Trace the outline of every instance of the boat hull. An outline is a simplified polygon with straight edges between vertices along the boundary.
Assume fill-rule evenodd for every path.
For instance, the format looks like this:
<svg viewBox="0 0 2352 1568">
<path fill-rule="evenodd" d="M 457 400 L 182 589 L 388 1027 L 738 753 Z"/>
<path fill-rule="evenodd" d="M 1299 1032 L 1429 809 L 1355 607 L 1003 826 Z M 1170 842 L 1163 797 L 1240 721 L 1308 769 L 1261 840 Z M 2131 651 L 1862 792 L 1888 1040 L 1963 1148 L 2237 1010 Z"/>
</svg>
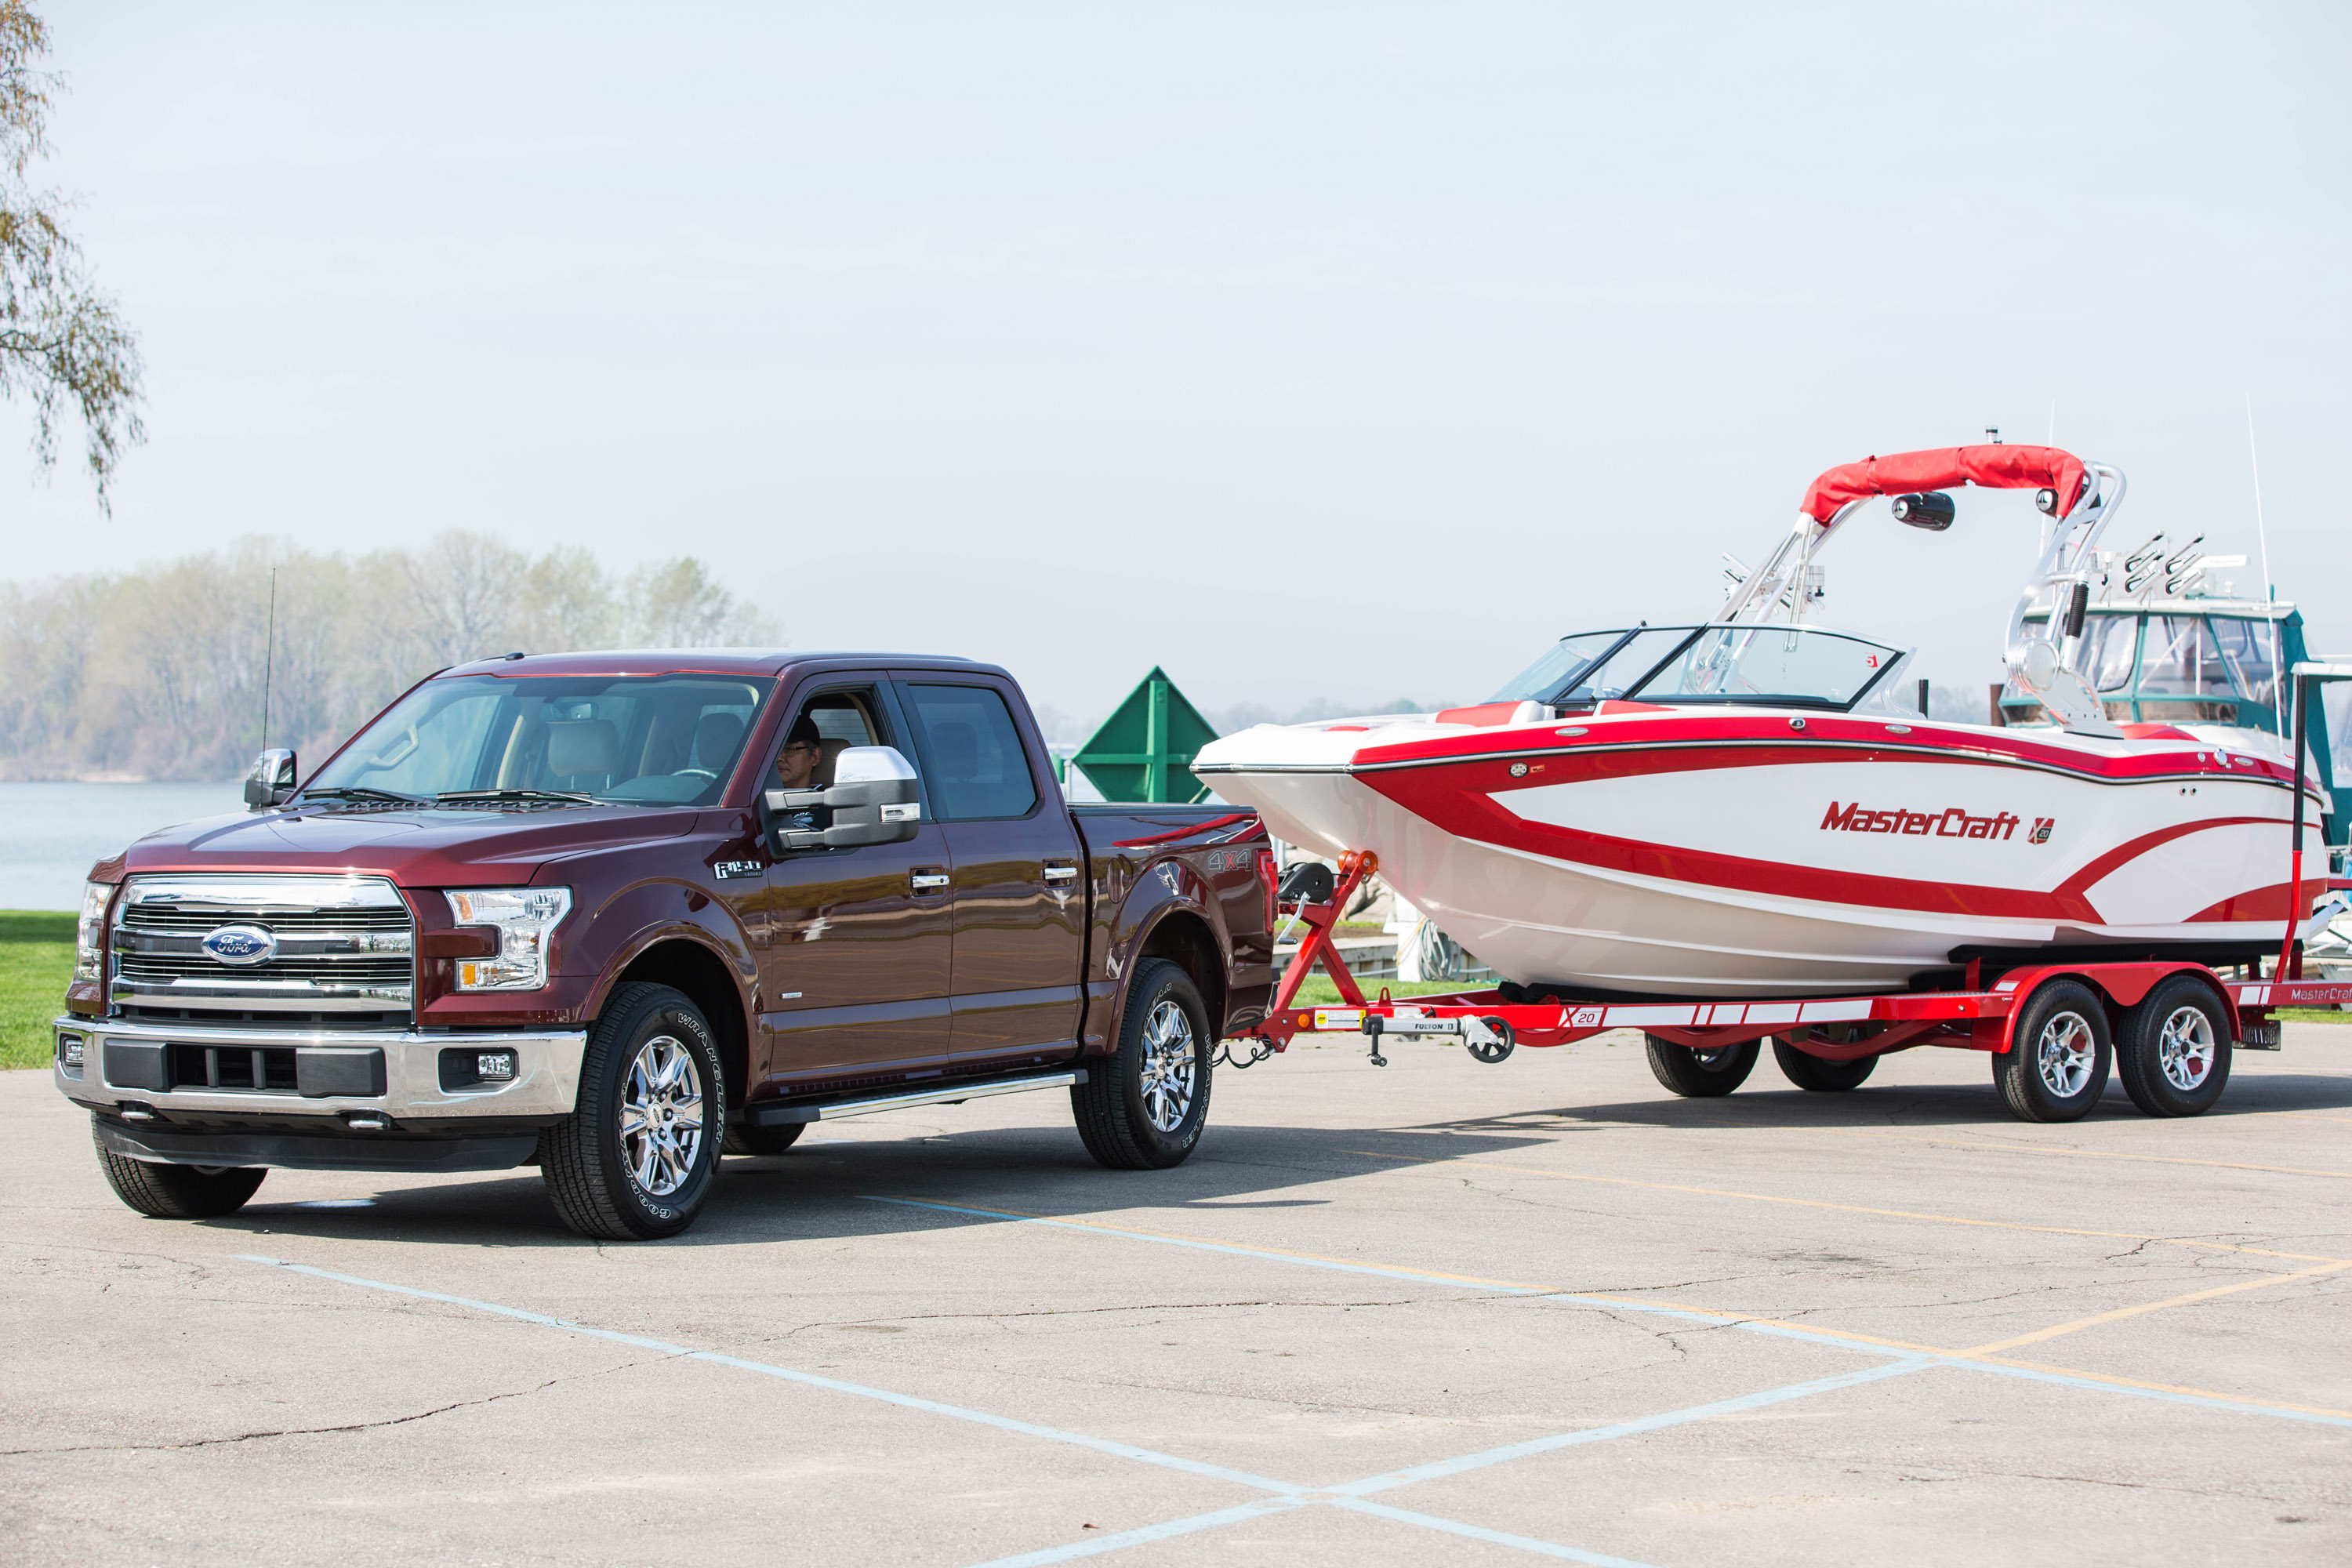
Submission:
<svg viewBox="0 0 2352 1568">
<path fill-rule="evenodd" d="M 2234 957 L 2282 942 L 2288 914 L 2292 786 L 2283 764 L 2215 750 L 2191 737 L 2125 743 L 1961 726 L 1913 727 L 1816 715 L 1798 732 L 1786 716 L 1661 712 L 1462 734 L 1426 724 L 1349 731 L 1248 731 L 1204 751 L 1197 765 L 1223 797 L 1258 808 L 1276 836 L 1321 853 L 1370 849 L 1389 882 L 1478 959 L 1518 984 L 1663 995 L 1797 995 L 1898 989 L 1981 950 L 2060 947 Z M 2315 794 L 2306 827 L 2307 900 L 2326 869 Z"/>
</svg>

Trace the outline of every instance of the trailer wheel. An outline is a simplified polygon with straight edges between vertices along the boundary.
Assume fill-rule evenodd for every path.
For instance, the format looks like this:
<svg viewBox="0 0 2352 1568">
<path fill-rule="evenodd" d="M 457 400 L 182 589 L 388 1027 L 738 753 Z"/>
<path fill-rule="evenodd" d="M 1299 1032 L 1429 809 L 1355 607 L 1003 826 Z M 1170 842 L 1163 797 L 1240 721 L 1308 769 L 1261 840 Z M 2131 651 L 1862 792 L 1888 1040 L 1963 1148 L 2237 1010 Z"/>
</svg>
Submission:
<svg viewBox="0 0 2352 1568">
<path fill-rule="evenodd" d="M 151 1217 L 179 1219 L 214 1218 L 232 1213 L 248 1202 L 268 1174 L 267 1168 L 234 1167 L 216 1168 L 148 1163 L 113 1152 L 105 1146 L 93 1116 L 92 1129 L 100 1167 L 115 1194 L 129 1207 Z"/>
<path fill-rule="evenodd" d="M 771 1156 L 783 1153 L 800 1138 L 809 1124 L 804 1121 L 767 1126 L 754 1126 L 738 1123 L 728 1126 L 722 1144 L 722 1153 L 741 1156 Z"/>
<path fill-rule="evenodd" d="M 1816 1058 L 1775 1038 L 1772 1048 L 1780 1068 L 1790 1082 L 1803 1090 L 1821 1092 L 1846 1092 L 1858 1087 L 1870 1077 L 1879 1058 L 1873 1055 L 1841 1062 Z"/>
<path fill-rule="evenodd" d="M 2196 978 L 2182 973 L 2162 983 L 2126 1016 L 2116 1048 L 2116 1070 L 2131 1100 L 2146 1114 L 2162 1117 L 2197 1116 L 2213 1106 L 2225 1089 L 2231 1066 L 2231 1038 L 2228 1016 L 2210 988 Z"/>
<path fill-rule="evenodd" d="M 1087 1059 L 1087 1081 L 1070 1087 L 1074 1122 L 1087 1151 L 1102 1166 L 1117 1170 L 1167 1169 L 1184 1162 L 1195 1147 L 1206 1121 L 1214 1045 L 1201 996 L 1187 973 L 1171 962 L 1156 959 L 1140 962 L 1133 971 L 1115 1055 Z"/>
<path fill-rule="evenodd" d="M 1717 1097 L 1730 1093 L 1748 1077 L 1759 1057 L 1759 1043 L 1754 1040 L 1702 1051 L 1666 1041 L 1654 1035 L 1643 1035 L 1650 1068 L 1661 1085 L 1677 1095 L 1692 1098 Z"/>
<path fill-rule="evenodd" d="M 2078 980 L 2058 979 L 2045 983 L 2027 1001 L 2012 1034 L 2011 1049 L 1991 1056 L 1993 1077 L 2011 1111 L 2021 1120 L 2041 1122 L 2070 1121 L 2086 1115 L 2103 1093 L 2111 1071 L 2112 1053 L 2105 1009 L 2097 994 Z"/>
<path fill-rule="evenodd" d="M 551 1200 L 567 1226 L 592 1239 L 652 1239 L 677 1235 L 690 1226 L 709 1194 L 717 1166 L 727 1094 L 714 1035 L 699 1009 L 681 992 L 654 984 L 632 983 L 617 986 L 587 1038 L 576 1111 L 541 1134 L 541 1170 Z"/>
</svg>

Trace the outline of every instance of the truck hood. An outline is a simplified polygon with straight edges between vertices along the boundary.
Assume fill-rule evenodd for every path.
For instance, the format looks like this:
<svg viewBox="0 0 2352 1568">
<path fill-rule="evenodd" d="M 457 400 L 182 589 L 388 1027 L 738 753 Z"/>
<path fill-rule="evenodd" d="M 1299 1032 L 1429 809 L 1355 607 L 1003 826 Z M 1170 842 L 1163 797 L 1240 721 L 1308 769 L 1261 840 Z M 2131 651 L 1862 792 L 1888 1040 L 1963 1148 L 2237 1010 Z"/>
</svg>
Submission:
<svg viewBox="0 0 2352 1568">
<path fill-rule="evenodd" d="M 383 875 L 405 887 L 527 885 L 548 862 L 598 849 L 679 837 L 692 830 L 700 814 L 695 808 L 615 806 L 508 812 L 466 809 L 362 812 L 307 809 L 220 816 L 184 823 L 149 835 L 93 871 L 100 879 L 156 872 L 342 872 Z"/>
</svg>

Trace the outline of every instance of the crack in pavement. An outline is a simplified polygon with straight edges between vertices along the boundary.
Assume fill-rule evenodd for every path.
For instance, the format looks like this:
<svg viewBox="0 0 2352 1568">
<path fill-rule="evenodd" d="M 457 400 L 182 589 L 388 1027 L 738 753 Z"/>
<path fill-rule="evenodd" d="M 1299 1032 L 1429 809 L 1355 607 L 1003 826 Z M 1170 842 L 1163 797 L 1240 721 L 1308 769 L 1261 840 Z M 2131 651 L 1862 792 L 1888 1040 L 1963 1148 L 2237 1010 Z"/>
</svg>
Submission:
<svg viewBox="0 0 2352 1568">
<path fill-rule="evenodd" d="M 488 1405 L 541 1392 L 560 1383 L 574 1381 L 581 1376 L 600 1376 L 612 1372 L 625 1371 L 679 1357 L 657 1355 L 587 1373 L 545 1380 L 530 1387 L 460 1401 L 418 1412 L 376 1420 L 312 1427 L 263 1430 L 227 1436 L 164 1443 L 90 1444 L 0 1450 L 0 1457 L 35 1457 L 82 1453 L 124 1453 L 144 1451 L 177 1451 L 219 1446 L 231 1446 L 257 1440 L 303 1436 L 350 1433 L 405 1425 L 461 1409 Z"/>
</svg>

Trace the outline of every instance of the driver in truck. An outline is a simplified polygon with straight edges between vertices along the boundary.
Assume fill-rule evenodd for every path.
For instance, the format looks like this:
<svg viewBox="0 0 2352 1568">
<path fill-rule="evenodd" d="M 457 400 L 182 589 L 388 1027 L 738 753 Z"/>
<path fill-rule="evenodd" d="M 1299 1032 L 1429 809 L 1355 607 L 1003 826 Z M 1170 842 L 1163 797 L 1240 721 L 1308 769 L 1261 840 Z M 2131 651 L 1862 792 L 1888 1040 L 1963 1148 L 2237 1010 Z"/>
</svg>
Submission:
<svg viewBox="0 0 2352 1568">
<path fill-rule="evenodd" d="M 794 724 L 780 752 L 777 763 L 778 787 L 789 790 L 803 790 L 814 787 L 814 777 L 822 752 L 822 737 L 813 717 L 803 714 Z"/>
</svg>

